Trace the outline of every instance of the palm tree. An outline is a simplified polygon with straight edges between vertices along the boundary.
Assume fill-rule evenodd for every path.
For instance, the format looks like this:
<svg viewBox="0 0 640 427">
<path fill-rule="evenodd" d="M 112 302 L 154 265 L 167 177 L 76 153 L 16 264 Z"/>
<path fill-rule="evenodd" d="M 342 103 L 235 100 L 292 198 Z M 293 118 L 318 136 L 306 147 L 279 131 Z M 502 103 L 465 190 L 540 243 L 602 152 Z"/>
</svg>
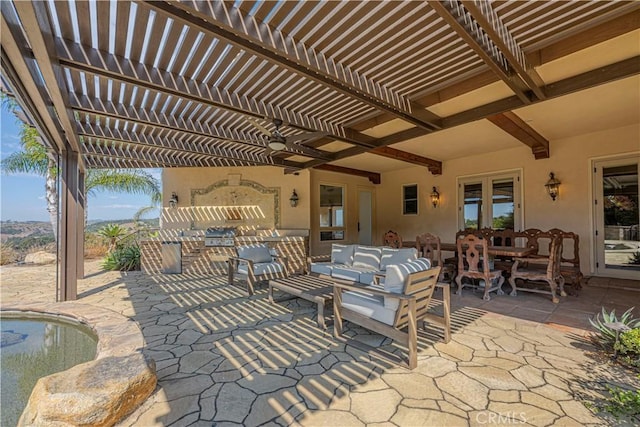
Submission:
<svg viewBox="0 0 640 427">
<path fill-rule="evenodd" d="M 36 129 L 21 121 L 20 142 L 23 150 L 11 154 L 0 162 L 0 169 L 6 174 L 21 173 L 35 173 L 45 177 L 45 191 L 47 203 L 47 208 L 56 240 L 57 240 L 58 194 L 56 184 L 58 169 L 53 157 L 44 146 Z M 133 194 L 149 195 L 153 203 L 158 203 L 161 199 L 161 191 L 159 181 L 144 169 L 87 169 L 85 179 L 85 191 L 88 197 L 102 191 L 123 192 Z M 5 96 L 2 100 L 2 106 L 10 111 L 17 111 L 18 107 L 13 100 Z M 85 224 L 88 207 L 85 205 Z"/>
</svg>

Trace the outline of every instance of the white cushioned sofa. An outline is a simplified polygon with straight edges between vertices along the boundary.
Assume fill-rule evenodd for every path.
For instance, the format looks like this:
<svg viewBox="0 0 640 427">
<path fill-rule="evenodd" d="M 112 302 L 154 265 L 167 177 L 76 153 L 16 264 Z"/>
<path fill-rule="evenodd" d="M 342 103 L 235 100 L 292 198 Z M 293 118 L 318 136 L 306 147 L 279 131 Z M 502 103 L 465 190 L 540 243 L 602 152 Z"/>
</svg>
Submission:
<svg viewBox="0 0 640 427">
<path fill-rule="evenodd" d="M 308 269 L 311 274 L 319 274 L 329 276 L 341 280 L 354 282 L 366 285 L 375 285 L 375 275 L 385 275 L 388 266 L 409 262 L 417 259 L 417 250 L 413 248 L 402 248 L 398 249 L 376 246 L 333 244 L 330 261 L 314 262 L 310 260 Z"/>
</svg>

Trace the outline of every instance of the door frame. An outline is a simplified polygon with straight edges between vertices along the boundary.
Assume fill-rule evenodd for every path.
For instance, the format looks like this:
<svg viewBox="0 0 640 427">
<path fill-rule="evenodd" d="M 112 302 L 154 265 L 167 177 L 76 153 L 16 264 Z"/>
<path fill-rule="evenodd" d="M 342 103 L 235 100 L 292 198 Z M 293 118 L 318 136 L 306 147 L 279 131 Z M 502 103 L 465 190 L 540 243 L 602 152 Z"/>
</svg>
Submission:
<svg viewBox="0 0 640 427">
<path fill-rule="evenodd" d="M 601 187 L 602 185 L 598 171 L 598 167 L 622 165 L 637 162 L 640 177 L 640 151 L 607 156 L 595 157 L 590 159 L 589 164 L 590 168 L 591 184 L 589 188 L 591 201 L 590 206 L 591 225 L 590 236 L 590 274 L 599 277 L 609 277 L 623 279 L 636 279 L 638 274 L 638 270 L 611 269 L 607 269 L 603 259 L 600 259 L 601 253 L 599 246 L 601 240 L 604 245 L 604 229 L 602 228 L 602 235 L 597 237 L 596 232 L 599 232 L 600 226 L 604 224 L 600 211 L 604 206 L 602 198 L 603 198 Z M 601 262 L 602 266 L 598 266 Z"/>
</svg>

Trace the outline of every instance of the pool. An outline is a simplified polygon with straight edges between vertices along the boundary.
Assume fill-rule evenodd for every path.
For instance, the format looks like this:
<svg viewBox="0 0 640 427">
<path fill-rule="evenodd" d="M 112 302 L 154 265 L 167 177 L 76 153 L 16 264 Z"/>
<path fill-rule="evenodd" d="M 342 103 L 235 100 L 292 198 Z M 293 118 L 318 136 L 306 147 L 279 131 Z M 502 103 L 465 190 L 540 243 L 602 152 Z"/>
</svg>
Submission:
<svg viewBox="0 0 640 427">
<path fill-rule="evenodd" d="M 16 425 L 34 387 L 39 378 L 68 369 L 74 366 L 94 359 L 97 347 L 97 338 L 89 328 L 67 322 L 25 317 L 13 319 L 3 319 L 1 323 L 0 362 L 0 382 L 2 386 L 0 424 L 8 426 Z"/>
<path fill-rule="evenodd" d="M 57 303 L 18 303 L 0 306 L 0 317 L 2 321 L 2 417 L 0 425 L 66 425 L 114 425 L 133 411 L 154 392 L 157 382 L 154 360 L 143 354 L 145 340 L 137 324 L 127 317 L 108 309 L 75 302 Z M 11 405 L 10 414 L 5 422 L 6 405 Z M 23 402 L 19 406 L 11 403 L 18 398 Z M 19 374 L 18 365 L 24 369 L 25 374 Z"/>
</svg>

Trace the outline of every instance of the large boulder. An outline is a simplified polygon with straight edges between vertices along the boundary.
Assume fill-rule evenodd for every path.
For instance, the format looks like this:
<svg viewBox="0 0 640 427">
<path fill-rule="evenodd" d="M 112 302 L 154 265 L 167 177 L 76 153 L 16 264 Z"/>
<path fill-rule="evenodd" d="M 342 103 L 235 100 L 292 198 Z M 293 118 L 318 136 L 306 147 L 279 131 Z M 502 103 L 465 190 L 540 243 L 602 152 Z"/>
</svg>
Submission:
<svg viewBox="0 0 640 427">
<path fill-rule="evenodd" d="M 139 406 L 155 389 L 157 380 L 154 360 L 145 358 L 141 353 L 135 353 L 125 356 L 111 356 L 78 365 L 68 370 L 39 379 L 32 393 L 18 424 L 20 426 L 44 426 L 48 427 L 75 426 L 112 426 Z"/>
<path fill-rule="evenodd" d="M 55 263 L 57 259 L 56 254 L 49 253 L 44 251 L 39 251 L 33 253 L 27 254 L 25 258 L 25 263 L 40 264 L 51 264 Z"/>
</svg>

